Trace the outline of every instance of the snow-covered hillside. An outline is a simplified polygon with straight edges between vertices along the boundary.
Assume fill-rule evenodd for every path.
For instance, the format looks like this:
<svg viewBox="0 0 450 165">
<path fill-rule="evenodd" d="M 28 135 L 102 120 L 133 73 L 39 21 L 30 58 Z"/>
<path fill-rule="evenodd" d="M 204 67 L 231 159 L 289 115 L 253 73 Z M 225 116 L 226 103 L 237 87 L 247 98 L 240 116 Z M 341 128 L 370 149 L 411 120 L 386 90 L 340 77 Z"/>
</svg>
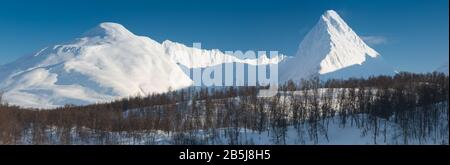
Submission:
<svg viewBox="0 0 450 165">
<path fill-rule="evenodd" d="M 280 70 L 284 70 L 280 74 L 281 81 L 285 81 L 290 79 L 297 80 L 317 75 L 327 75 L 321 77 L 332 78 L 337 78 L 360 77 L 364 77 L 368 75 L 389 74 L 395 73 L 390 66 L 384 63 L 378 52 L 368 46 L 364 42 L 346 23 L 334 10 L 327 10 L 320 18 L 318 22 L 306 36 L 300 44 L 296 56 L 291 60 L 284 62 Z M 333 72 L 340 72 L 338 75 Z"/>
<path fill-rule="evenodd" d="M 177 89 L 189 86 L 193 83 L 176 64 L 164 54 L 164 49 L 162 45 L 146 37 L 136 36 L 119 24 L 113 23 L 103 23 L 86 33 L 81 37 L 69 43 L 46 48 L 33 55 L 24 57 L 10 64 L 3 66 L 0 71 L 0 87 L 5 93 L 5 98 L 9 103 L 29 107 L 47 108 L 69 104 L 81 105 L 112 100 L 123 97 L 165 92 L 170 88 Z"/>
</svg>

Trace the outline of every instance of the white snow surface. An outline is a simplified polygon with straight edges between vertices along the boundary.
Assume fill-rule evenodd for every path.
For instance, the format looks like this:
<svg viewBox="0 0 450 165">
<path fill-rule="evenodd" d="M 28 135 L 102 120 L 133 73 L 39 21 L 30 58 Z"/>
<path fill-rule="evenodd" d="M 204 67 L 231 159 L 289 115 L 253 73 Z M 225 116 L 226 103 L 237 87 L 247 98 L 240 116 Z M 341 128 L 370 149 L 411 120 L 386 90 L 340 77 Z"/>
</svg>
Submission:
<svg viewBox="0 0 450 165">
<path fill-rule="evenodd" d="M 135 35 L 119 24 L 113 23 L 102 23 L 79 38 L 67 44 L 53 46 L 42 50 L 36 54 L 22 58 L 10 64 L 3 66 L 0 70 L 0 89 L 5 91 L 5 98 L 9 103 L 26 107 L 49 108 L 71 104 L 81 105 L 108 101 L 124 97 L 166 92 L 169 88 L 176 89 L 190 86 L 192 82 L 177 65 L 177 64 L 165 55 L 163 46 L 149 38 Z"/>
<path fill-rule="evenodd" d="M 285 71 L 279 74 L 282 81 L 285 81 L 290 79 L 295 80 L 305 79 L 311 76 L 318 75 L 324 75 L 347 68 L 351 66 L 364 66 L 366 61 L 372 59 L 379 59 L 380 57 L 379 53 L 367 45 L 347 24 L 334 10 L 327 10 L 320 18 L 317 24 L 307 34 L 299 46 L 296 56 L 291 60 L 284 62 L 281 70 Z M 353 76 L 368 75 L 373 75 L 385 73 L 387 68 L 388 70 L 386 74 L 391 74 L 395 72 L 385 64 L 378 66 L 376 64 L 368 68 L 358 68 L 354 70 L 358 72 L 357 74 L 345 73 Z"/>
</svg>

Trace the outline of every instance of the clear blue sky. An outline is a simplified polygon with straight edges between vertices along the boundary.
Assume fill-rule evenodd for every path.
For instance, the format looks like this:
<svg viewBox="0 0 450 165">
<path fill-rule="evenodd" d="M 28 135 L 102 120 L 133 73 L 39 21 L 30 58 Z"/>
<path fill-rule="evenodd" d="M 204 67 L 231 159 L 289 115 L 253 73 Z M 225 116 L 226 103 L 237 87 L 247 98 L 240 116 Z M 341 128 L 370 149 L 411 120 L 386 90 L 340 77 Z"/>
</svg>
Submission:
<svg viewBox="0 0 450 165">
<path fill-rule="evenodd" d="M 245 2 L 235 0 L 195 1 L 179 0 L 163 1 L 125 0 L 121 1 L 99 0 L 79 0 L 75 1 L 45 0 L 38 1 L 20 0 L 0 0 L 0 64 L 8 63 L 24 55 L 34 53 L 44 47 L 72 40 L 99 23 L 104 22 L 116 22 L 122 24 L 135 34 L 148 36 L 153 39 L 160 42 L 166 39 L 187 44 L 191 46 L 193 42 L 202 42 L 203 48 L 217 48 L 223 50 L 277 50 L 286 55 L 294 55 L 299 43 L 307 32 L 317 21 L 322 13 L 328 9 L 336 10 L 351 27 L 361 36 L 371 39 L 370 44 L 375 49 L 391 64 L 399 70 L 418 72 L 432 71 L 440 65 L 448 61 L 449 51 L 449 19 L 448 0 L 331 0 L 289 1 L 285 0 L 261 1 L 249 0 Z"/>
</svg>

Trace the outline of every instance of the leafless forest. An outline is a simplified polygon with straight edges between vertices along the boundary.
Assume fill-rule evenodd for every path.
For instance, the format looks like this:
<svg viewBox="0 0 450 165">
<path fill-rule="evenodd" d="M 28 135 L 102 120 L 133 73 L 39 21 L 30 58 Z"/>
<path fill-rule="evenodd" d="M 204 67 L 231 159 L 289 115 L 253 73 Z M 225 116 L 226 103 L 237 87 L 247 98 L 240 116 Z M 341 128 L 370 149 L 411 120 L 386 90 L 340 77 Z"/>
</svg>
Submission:
<svg viewBox="0 0 450 165">
<path fill-rule="evenodd" d="M 167 93 L 123 99 L 112 102 L 85 106 L 67 106 L 51 110 L 27 109 L 9 105 L 3 101 L 0 107 L 0 144 L 121 144 L 125 140 L 130 144 L 158 144 L 158 134 L 170 135 L 167 144 L 252 144 L 252 141 L 242 141 L 240 136 L 245 136 L 246 131 L 257 132 L 270 136 L 271 144 L 285 144 L 289 128 L 294 128 L 298 135 L 316 144 L 320 144 L 319 139 L 331 139 L 328 133 L 337 118 L 339 127 L 355 127 L 361 130 L 361 136 L 373 137 L 374 143 L 388 140 L 387 135 L 394 133 L 387 129 L 387 122 L 396 124 L 395 138 L 402 144 L 408 144 L 412 141 L 423 141 L 427 139 L 434 139 L 433 144 L 448 144 L 449 127 L 448 122 L 449 77 L 443 74 L 436 73 L 422 74 L 400 73 L 394 76 L 380 76 L 363 79 L 335 80 L 322 81 L 315 79 L 298 83 L 290 82 L 280 87 L 280 93 L 274 97 L 257 97 L 259 87 L 231 87 L 224 89 L 191 88 Z M 219 138 L 227 141 L 219 142 Z"/>
</svg>

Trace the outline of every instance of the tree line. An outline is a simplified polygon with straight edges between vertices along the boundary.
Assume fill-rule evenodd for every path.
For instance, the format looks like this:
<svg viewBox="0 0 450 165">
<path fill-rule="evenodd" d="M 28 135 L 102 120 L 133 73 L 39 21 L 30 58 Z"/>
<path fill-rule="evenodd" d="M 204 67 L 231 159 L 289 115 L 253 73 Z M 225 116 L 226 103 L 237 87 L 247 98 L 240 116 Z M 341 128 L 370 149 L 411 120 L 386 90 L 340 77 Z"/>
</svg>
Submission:
<svg viewBox="0 0 450 165">
<path fill-rule="evenodd" d="M 419 74 L 409 73 L 399 73 L 394 76 L 377 76 L 366 78 L 353 78 L 345 80 L 332 79 L 324 81 L 314 78 L 297 82 L 290 81 L 280 86 L 278 95 L 271 97 L 258 97 L 258 92 L 262 87 L 191 88 L 184 89 L 161 94 L 154 94 L 143 97 L 132 97 L 105 103 L 82 106 L 73 106 L 69 105 L 49 110 L 23 108 L 5 103 L 0 94 L 0 144 L 118 144 L 125 140 L 131 143 L 158 144 L 158 134 L 170 135 L 169 144 L 252 144 L 245 137 L 248 131 L 267 133 L 273 144 L 286 144 L 288 130 L 293 127 L 302 139 L 318 144 L 320 139 L 328 139 L 328 128 L 338 120 L 339 127 L 353 126 L 360 129 L 362 134 L 373 138 L 374 143 L 389 141 L 388 134 L 395 134 L 401 144 L 408 144 L 412 140 L 421 142 L 431 138 L 437 143 L 448 144 L 448 102 L 449 80 L 448 76 L 438 73 Z M 396 123 L 395 132 L 389 131 L 388 123 Z"/>
</svg>

